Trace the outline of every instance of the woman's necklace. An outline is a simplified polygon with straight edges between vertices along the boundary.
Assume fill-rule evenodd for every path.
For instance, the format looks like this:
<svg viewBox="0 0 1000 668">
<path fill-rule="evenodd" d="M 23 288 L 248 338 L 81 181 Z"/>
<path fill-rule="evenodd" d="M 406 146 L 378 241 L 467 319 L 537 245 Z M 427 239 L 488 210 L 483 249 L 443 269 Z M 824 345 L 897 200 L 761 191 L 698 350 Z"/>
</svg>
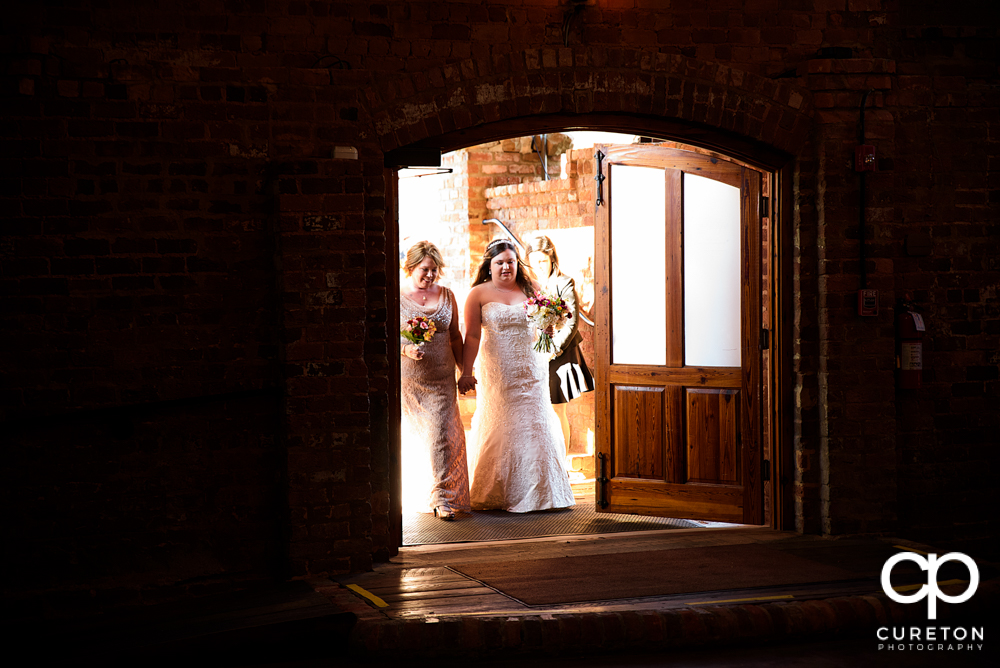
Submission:
<svg viewBox="0 0 1000 668">
<path fill-rule="evenodd" d="M 494 288 L 501 292 L 508 293 L 514 293 L 518 291 L 517 289 L 505 289 L 500 287 L 495 283 L 493 283 Z"/>
<path fill-rule="evenodd" d="M 414 289 L 411 293 L 415 296 L 417 296 L 419 292 L 423 292 L 423 294 L 418 296 L 420 296 L 422 301 L 422 305 L 426 305 L 426 301 L 429 294 L 429 290 Z"/>
</svg>

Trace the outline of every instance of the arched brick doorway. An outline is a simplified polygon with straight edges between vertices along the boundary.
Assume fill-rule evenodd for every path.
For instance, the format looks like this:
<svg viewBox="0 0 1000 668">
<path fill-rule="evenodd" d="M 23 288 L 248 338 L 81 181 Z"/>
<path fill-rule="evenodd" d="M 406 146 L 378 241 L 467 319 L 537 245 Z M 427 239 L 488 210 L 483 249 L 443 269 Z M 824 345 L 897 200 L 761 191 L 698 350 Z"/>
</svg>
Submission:
<svg viewBox="0 0 1000 668">
<path fill-rule="evenodd" d="M 410 150 L 451 150 L 498 138 L 569 129 L 605 130 L 653 136 L 724 153 L 772 172 L 775 177 L 775 231 L 780 241 L 776 269 L 781 329 L 773 336 L 780 353 L 774 366 L 782 381 L 774 410 L 783 433 L 775 434 L 791 486 L 793 404 L 791 376 L 792 318 L 791 222 L 794 158 L 808 150 L 813 114 L 807 91 L 730 68 L 687 58 L 622 49 L 600 56 L 573 49 L 548 49 L 507 55 L 493 62 L 465 61 L 426 72 L 399 74 L 359 91 L 362 124 L 368 127 L 358 140 L 381 151 L 391 165 L 394 157 Z M 376 379 L 368 384 L 371 455 L 370 484 L 348 486 L 353 504 L 371 513 L 351 520 L 361 533 L 370 532 L 372 538 L 344 539 L 322 549 L 323 560 L 314 559 L 315 543 L 301 530 L 310 520 L 291 520 L 290 556 L 296 571 L 311 572 L 329 562 L 336 571 L 349 561 L 354 571 L 393 553 L 399 537 L 398 476 L 398 399 L 392 395 L 396 378 Z M 383 194 L 391 203 L 394 180 L 391 168 L 383 172 L 384 181 L 367 168 L 364 173 L 366 224 L 365 241 L 369 275 L 385 281 L 386 303 L 379 298 L 368 304 L 372 325 L 394 321 L 396 235 L 395 222 L 383 205 Z M 315 490 L 310 471 L 289 458 L 289 509 L 293 518 L 305 517 Z M 323 423 L 296 419 L 288 437 L 311 443 L 327 438 Z M 782 528 L 791 528 L 798 503 L 790 493 L 782 495 L 772 523 Z M 384 378 L 377 352 L 371 352 L 369 373 Z M 380 255 L 389 261 L 386 266 L 371 265 Z M 390 376 L 394 356 L 388 355 Z M 383 540 L 388 526 L 388 546 Z"/>
<path fill-rule="evenodd" d="M 526 51 L 486 60 L 471 59 L 425 72 L 407 73 L 379 82 L 362 92 L 361 99 L 367 108 L 380 146 L 385 153 L 405 147 L 434 145 L 442 137 L 456 140 L 455 146 L 437 145 L 448 150 L 498 136 L 515 134 L 507 124 L 520 120 L 564 116 L 599 130 L 598 117 L 614 116 L 625 132 L 635 128 L 629 117 L 643 117 L 642 128 L 671 139 L 683 134 L 691 144 L 720 149 L 738 156 L 745 152 L 768 151 L 795 156 L 812 127 L 812 109 L 808 91 L 734 68 L 671 54 L 656 54 L 630 49 L 599 50 L 556 48 Z M 572 128 L 557 122 L 550 130 Z"/>
<path fill-rule="evenodd" d="M 678 56 L 656 56 L 623 50 L 614 64 L 590 62 L 590 55 L 569 49 L 512 57 L 501 63 L 465 62 L 433 72 L 408 75 L 365 91 L 364 97 L 386 159 L 386 256 L 397 258 L 395 219 L 392 214 L 395 175 L 390 167 L 411 163 L 408 156 L 455 150 L 488 141 L 529 134 L 585 129 L 639 134 L 676 141 L 723 154 L 770 172 L 774 176 L 775 307 L 779 312 L 774 338 L 775 403 L 769 407 L 781 428 L 769 437 L 775 448 L 773 467 L 785 488 L 774 490 L 767 523 L 779 528 L 792 528 L 795 502 L 790 488 L 792 447 L 791 416 L 794 411 L 790 382 L 791 319 L 791 200 L 794 157 L 806 141 L 812 122 L 807 93 L 751 74 Z M 392 537 L 399 537 L 398 399 L 392 396 L 388 435 L 390 440 L 389 519 Z M 389 285 L 388 294 L 398 293 L 398 285 Z M 399 381 L 395 374 L 389 387 Z"/>
</svg>

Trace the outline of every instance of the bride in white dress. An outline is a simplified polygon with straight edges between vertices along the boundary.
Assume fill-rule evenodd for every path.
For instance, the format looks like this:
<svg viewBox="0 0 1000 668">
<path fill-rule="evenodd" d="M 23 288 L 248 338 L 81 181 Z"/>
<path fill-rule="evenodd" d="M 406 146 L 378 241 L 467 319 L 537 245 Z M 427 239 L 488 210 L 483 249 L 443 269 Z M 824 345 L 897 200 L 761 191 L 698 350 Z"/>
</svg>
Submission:
<svg viewBox="0 0 1000 668">
<path fill-rule="evenodd" d="M 473 509 L 499 509 L 517 513 L 574 506 L 575 502 L 563 461 L 565 447 L 560 422 L 551 405 L 548 387 L 548 355 L 531 350 L 537 332 L 528 322 L 523 303 L 540 287 L 531 278 L 530 270 L 521 262 L 514 244 L 505 240 L 495 240 L 488 245 L 472 289 L 465 303 L 464 375 L 459 379 L 459 391 L 464 393 L 476 387 L 478 381 L 471 373 L 481 347 L 476 411 L 473 417 L 468 467 L 472 473 L 471 498 Z"/>
</svg>

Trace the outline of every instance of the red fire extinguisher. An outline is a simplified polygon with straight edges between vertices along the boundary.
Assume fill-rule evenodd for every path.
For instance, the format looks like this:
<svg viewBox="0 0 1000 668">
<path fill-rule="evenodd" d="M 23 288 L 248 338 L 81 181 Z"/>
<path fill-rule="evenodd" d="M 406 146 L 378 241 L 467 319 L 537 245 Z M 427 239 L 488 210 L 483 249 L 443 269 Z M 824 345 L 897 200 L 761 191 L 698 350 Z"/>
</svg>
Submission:
<svg viewBox="0 0 1000 668">
<path fill-rule="evenodd" d="M 900 301 L 896 317 L 897 341 L 897 376 L 899 389 L 918 389 L 922 387 L 923 349 L 923 337 L 926 329 L 922 315 L 916 311 L 915 307 L 907 298 Z"/>
</svg>

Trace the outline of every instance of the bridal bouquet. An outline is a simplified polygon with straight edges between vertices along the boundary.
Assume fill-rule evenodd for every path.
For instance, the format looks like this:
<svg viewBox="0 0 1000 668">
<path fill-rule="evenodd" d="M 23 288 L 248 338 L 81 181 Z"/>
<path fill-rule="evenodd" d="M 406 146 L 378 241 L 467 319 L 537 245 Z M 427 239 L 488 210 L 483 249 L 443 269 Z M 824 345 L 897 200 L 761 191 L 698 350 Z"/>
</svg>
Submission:
<svg viewBox="0 0 1000 668">
<path fill-rule="evenodd" d="M 431 340 L 436 332 L 436 326 L 432 319 L 422 316 L 417 316 L 406 321 L 403 328 L 400 333 L 406 339 L 419 346 Z"/>
<path fill-rule="evenodd" d="M 551 296 L 541 293 L 531 297 L 524 304 L 528 319 L 540 332 L 539 337 L 532 349 L 537 352 L 551 352 L 553 343 L 551 336 L 544 331 L 550 327 L 561 328 L 569 318 L 571 314 L 565 300 L 558 296 Z"/>
</svg>

